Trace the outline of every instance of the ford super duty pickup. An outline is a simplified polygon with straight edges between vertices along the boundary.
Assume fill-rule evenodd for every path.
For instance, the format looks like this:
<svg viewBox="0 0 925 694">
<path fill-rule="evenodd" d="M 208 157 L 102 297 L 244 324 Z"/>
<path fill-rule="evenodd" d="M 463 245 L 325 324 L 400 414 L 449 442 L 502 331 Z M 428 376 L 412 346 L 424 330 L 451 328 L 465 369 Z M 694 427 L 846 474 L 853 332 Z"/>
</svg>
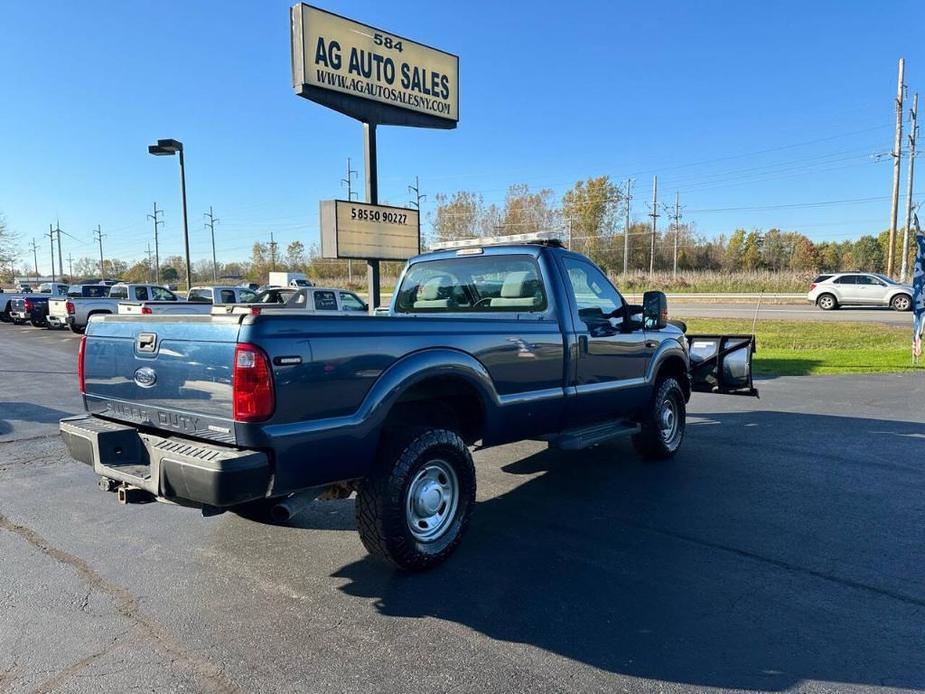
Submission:
<svg viewBox="0 0 925 694">
<path fill-rule="evenodd" d="M 230 509 L 244 515 L 286 519 L 314 498 L 345 497 L 356 491 L 356 518 L 361 538 L 368 551 L 404 569 L 423 569 L 444 560 L 460 542 L 475 504 L 476 479 L 470 449 L 534 438 L 566 450 L 578 450 L 628 434 L 644 459 L 673 457 L 684 440 L 686 407 L 692 389 L 752 393 L 750 361 L 754 343 L 750 336 L 687 337 L 668 320 L 664 293 L 647 292 L 643 306 L 630 306 L 592 261 L 549 240 L 539 243 L 487 244 L 427 253 L 410 260 L 400 278 L 388 316 L 308 314 L 282 311 L 200 316 L 103 316 L 90 322 L 79 349 L 78 376 L 87 414 L 62 420 L 59 428 L 72 457 L 92 467 L 105 490 L 118 492 L 121 502 L 146 497 L 202 508 L 204 516 Z M 689 342 L 697 348 L 697 366 L 691 369 Z"/>
</svg>

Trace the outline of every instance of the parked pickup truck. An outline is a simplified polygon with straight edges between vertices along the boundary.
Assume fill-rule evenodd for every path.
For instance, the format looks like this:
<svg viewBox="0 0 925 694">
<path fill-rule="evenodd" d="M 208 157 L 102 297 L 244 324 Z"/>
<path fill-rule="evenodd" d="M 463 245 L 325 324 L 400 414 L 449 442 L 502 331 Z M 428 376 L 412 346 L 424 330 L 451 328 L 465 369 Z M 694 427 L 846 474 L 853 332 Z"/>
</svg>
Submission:
<svg viewBox="0 0 925 694">
<path fill-rule="evenodd" d="M 3 310 L 12 322 L 18 325 L 30 323 L 35 327 L 42 327 L 46 325 L 46 318 L 48 311 L 48 302 L 51 297 L 64 296 L 68 290 L 68 285 L 57 283 L 44 283 L 39 286 L 38 293 L 17 294 L 10 296 Z"/>
<path fill-rule="evenodd" d="M 69 289 L 66 297 L 50 298 L 48 302 L 47 327 L 52 328 L 63 328 L 68 326 L 68 316 L 73 314 L 76 310 L 73 299 L 78 298 L 95 298 L 108 297 L 111 286 L 99 283 L 92 284 L 72 285 Z"/>
<path fill-rule="evenodd" d="M 86 328 L 91 317 L 97 315 L 101 316 L 119 313 L 119 303 L 127 300 L 144 301 L 151 299 L 163 301 L 178 301 L 177 295 L 161 286 L 146 284 L 132 284 L 120 283 L 111 286 L 108 297 L 92 298 L 73 298 L 67 305 L 68 316 L 66 320 L 71 330 L 77 333 L 83 333 Z"/>
<path fill-rule="evenodd" d="M 260 298 L 272 299 L 274 292 L 281 292 L 287 290 L 278 289 L 261 292 L 256 302 L 248 304 L 222 304 L 214 306 L 211 311 L 213 315 L 246 313 L 255 308 L 265 311 L 281 310 L 336 315 L 344 314 L 351 315 L 368 312 L 368 306 L 353 292 L 344 289 L 319 287 L 297 289 L 283 302 L 261 302 Z"/>
<path fill-rule="evenodd" d="M 229 508 L 245 515 L 285 520 L 314 498 L 344 497 L 356 491 L 356 517 L 361 538 L 368 551 L 402 569 L 425 569 L 445 559 L 460 542 L 475 505 L 476 478 L 470 449 L 477 441 L 483 447 L 536 438 L 565 450 L 579 450 L 628 434 L 642 457 L 655 460 L 674 456 L 684 440 L 686 407 L 692 389 L 753 393 L 748 366 L 753 338 L 729 345 L 729 337 L 702 340 L 700 368 L 691 371 L 688 343 L 681 329 L 667 322 L 667 302 L 662 292 L 647 292 L 642 306 L 628 305 L 604 273 L 585 257 L 554 242 L 496 243 L 428 253 L 410 260 L 400 277 L 390 316 L 305 314 L 291 311 L 219 316 L 106 316 L 91 323 L 79 349 L 78 376 L 87 414 L 62 420 L 59 428 L 72 457 L 94 468 L 102 486 L 126 502 L 147 497 L 200 507 L 206 516 Z M 723 359 L 734 351 L 747 353 L 745 372 L 731 381 Z"/>
<path fill-rule="evenodd" d="M 254 303 L 257 299 L 257 293 L 245 287 L 221 286 L 212 287 L 193 287 L 188 293 L 185 301 L 160 301 L 156 300 L 142 301 L 120 301 L 118 313 L 125 315 L 171 315 L 209 314 L 213 305 L 222 304 Z"/>
</svg>

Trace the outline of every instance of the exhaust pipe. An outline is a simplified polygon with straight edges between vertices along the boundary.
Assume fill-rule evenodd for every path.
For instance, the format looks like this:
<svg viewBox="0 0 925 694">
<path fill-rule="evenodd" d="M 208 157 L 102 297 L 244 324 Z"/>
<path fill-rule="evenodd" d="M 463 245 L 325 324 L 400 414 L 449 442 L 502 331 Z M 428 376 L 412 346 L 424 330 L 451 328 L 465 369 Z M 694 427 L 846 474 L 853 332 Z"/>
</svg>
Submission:
<svg viewBox="0 0 925 694">
<path fill-rule="evenodd" d="M 301 513 L 317 498 L 324 488 L 312 488 L 292 495 L 284 499 L 272 507 L 271 512 L 271 518 L 273 522 L 282 524 L 291 520 Z"/>
</svg>

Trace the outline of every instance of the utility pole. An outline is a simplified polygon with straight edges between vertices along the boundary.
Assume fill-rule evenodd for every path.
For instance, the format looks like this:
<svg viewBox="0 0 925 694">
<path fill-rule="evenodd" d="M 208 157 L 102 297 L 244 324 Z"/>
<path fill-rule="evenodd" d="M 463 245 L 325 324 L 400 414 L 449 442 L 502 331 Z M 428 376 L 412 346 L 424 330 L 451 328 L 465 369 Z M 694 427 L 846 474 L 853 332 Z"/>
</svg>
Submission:
<svg viewBox="0 0 925 694">
<path fill-rule="evenodd" d="M 679 222 L 682 217 L 681 212 L 681 208 L 679 202 L 679 192 L 676 191 L 676 200 L 673 208 L 674 212 L 668 216 L 672 220 L 673 238 L 673 277 L 676 277 L 677 273 L 678 250 L 679 236 L 679 231 L 680 227 Z M 666 212 L 670 212 L 672 208 L 666 205 L 664 208 Z"/>
<path fill-rule="evenodd" d="M 653 196 L 651 208 L 649 215 L 652 219 L 652 225 L 650 247 L 650 254 L 649 273 L 654 274 L 654 261 L 656 241 L 657 225 L 657 218 L 660 216 L 657 211 L 657 176 L 653 176 Z"/>
<path fill-rule="evenodd" d="M 346 178 L 341 179 L 341 183 L 347 187 L 347 200 L 353 200 L 355 196 L 359 195 L 353 191 L 352 186 L 353 178 L 358 174 L 357 170 L 352 169 L 351 157 L 347 157 L 347 169 Z"/>
<path fill-rule="evenodd" d="M 164 224 L 163 220 L 158 218 L 158 215 L 163 215 L 163 210 L 158 210 L 156 202 L 153 205 L 154 211 L 153 215 L 148 213 L 147 218 L 152 219 L 154 224 L 154 238 L 155 248 L 154 252 L 155 262 L 155 275 L 154 284 L 160 284 L 159 259 L 158 226 Z"/>
<path fill-rule="evenodd" d="M 916 155 L 916 143 L 918 130 L 917 117 L 918 93 L 914 93 L 911 115 L 910 132 L 908 136 L 909 141 L 907 187 L 906 217 L 903 235 L 900 277 L 900 282 L 906 282 L 909 239 L 911 231 L 913 203 L 913 192 L 914 166 Z"/>
<path fill-rule="evenodd" d="M 92 230 L 94 236 L 94 240 L 98 241 L 99 245 L 100 255 L 100 264 L 101 280 L 105 280 L 104 261 L 102 241 L 105 235 L 102 234 L 100 225 L 98 225 L 96 229 Z"/>
<path fill-rule="evenodd" d="M 150 243 L 147 244 L 146 255 L 147 264 L 149 271 L 149 281 L 156 282 L 151 278 L 153 274 L 152 270 L 153 270 L 151 262 L 153 254 L 151 250 Z"/>
<path fill-rule="evenodd" d="M 623 265 L 623 272 L 625 276 L 628 271 L 629 243 L 629 238 L 631 222 L 631 202 L 632 198 L 631 189 L 633 183 L 632 179 L 627 179 L 626 183 L 625 202 L 624 248 Z"/>
<path fill-rule="evenodd" d="M 46 235 L 50 238 L 50 255 L 52 274 L 52 283 L 56 282 L 55 266 L 54 251 L 54 231 L 52 226 L 50 223 L 49 227 L 49 231 Z"/>
<path fill-rule="evenodd" d="M 269 248 L 271 256 L 271 271 L 276 271 L 276 252 L 277 244 L 274 239 L 272 230 L 270 233 L 270 239 Z"/>
<path fill-rule="evenodd" d="M 348 200 L 353 200 L 355 196 L 359 195 L 352 190 L 352 180 L 358 173 L 357 171 L 352 169 L 351 158 L 347 157 L 347 171 L 346 178 L 341 180 L 342 185 L 345 184 L 347 188 L 347 196 Z M 352 283 L 352 260 L 348 258 L 348 281 Z"/>
<path fill-rule="evenodd" d="M 73 279 L 73 258 L 71 253 L 69 251 L 68 260 L 69 266 L 69 271 L 68 275 L 70 280 L 72 281 Z"/>
<path fill-rule="evenodd" d="M 56 225 L 55 232 L 57 235 L 58 259 L 58 265 L 62 279 L 62 282 L 64 277 L 63 266 L 62 252 L 61 241 L 61 237 L 62 231 L 60 228 L 59 221 L 60 220 L 56 219 Z"/>
<path fill-rule="evenodd" d="M 206 222 L 205 226 L 209 227 L 211 234 L 213 269 L 213 283 L 217 282 L 217 266 L 215 246 L 214 228 L 215 224 L 220 220 L 214 216 L 213 209 L 210 204 L 209 212 L 203 215 L 210 221 Z"/>
<path fill-rule="evenodd" d="M 414 186 L 409 185 L 408 188 L 409 193 L 413 193 L 415 199 L 410 201 L 409 204 L 415 207 L 418 212 L 419 218 L 419 229 L 420 227 L 420 215 L 421 203 L 427 196 L 420 192 L 420 184 L 418 176 L 416 176 Z M 569 248 L 571 248 L 571 230 L 569 226 Z M 418 250 L 420 253 L 420 237 L 419 240 L 419 246 Z"/>
<path fill-rule="evenodd" d="M 887 276 L 892 277 L 894 273 L 895 257 L 895 246 L 897 226 L 900 174 L 902 135 L 903 106 L 904 86 L 904 58 L 900 58 L 898 72 L 897 94 L 895 103 L 896 117 L 894 148 L 892 154 L 894 164 L 889 235 L 889 243 L 887 263 Z"/>
<path fill-rule="evenodd" d="M 39 271 L 38 273 L 37 256 L 37 246 L 35 238 L 33 236 L 31 247 L 33 251 L 34 261 L 35 274 L 35 278 L 36 282 L 38 281 Z"/>
</svg>

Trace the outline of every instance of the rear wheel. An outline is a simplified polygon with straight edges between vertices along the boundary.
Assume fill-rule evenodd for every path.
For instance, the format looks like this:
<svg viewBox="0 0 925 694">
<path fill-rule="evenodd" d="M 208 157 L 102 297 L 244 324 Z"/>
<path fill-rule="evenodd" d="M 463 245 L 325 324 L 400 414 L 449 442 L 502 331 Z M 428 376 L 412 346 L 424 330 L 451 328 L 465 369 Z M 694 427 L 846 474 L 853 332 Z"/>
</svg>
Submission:
<svg viewBox="0 0 925 694">
<path fill-rule="evenodd" d="M 77 334 L 84 334 L 85 330 L 85 327 L 79 327 L 73 324 L 72 324 L 68 327 L 70 327 L 71 331 Z"/>
<path fill-rule="evenodd" d="M 444 561 L 457 547 L 467 527 L 475 501 L 476 479 L 471 455 L 460 435 L 447 429 L 419 428 L 387 440 L 371 473 L 359 486 L 356 505 L 357 524 L 362 542 L 369 552 L 401 569 L 424 570 Z"/>
<path fill-rule="evenodd" d="M 33 327 L 40 328 L 47 327 L 48 325 L 47 321 L 41 320 L 31 319 L 30 321 Z"/>
<path fill-rule="evenodd" d="M 818 297 L 816 302 L 818 307 L 823 310 L 833 310 L 838 308 L 838 302 L 834 295 L 830 294 L 823 294 Z"/>
<path fill-rule="evenodd" d="M 912 300 L 910 296 L 906 294 L 897 294 L 891 301 L 891 307 L 897 311 L 910 311 L 912 304 Z"/>
<path fill-rule="evenodd" d="M 676 379 L 672 377 L 667 377 L 660 380 L 657 384 L 654 396 L 643 419 L 640 423 L 641 429 L 639 433 L 633 436 L 633 444 L 639 454 L 647 460 L 660 460 L 672 457 L 679 449 L 683 441 L 686 425 L 686 408 L 684 392 Z"/>
</svg>

